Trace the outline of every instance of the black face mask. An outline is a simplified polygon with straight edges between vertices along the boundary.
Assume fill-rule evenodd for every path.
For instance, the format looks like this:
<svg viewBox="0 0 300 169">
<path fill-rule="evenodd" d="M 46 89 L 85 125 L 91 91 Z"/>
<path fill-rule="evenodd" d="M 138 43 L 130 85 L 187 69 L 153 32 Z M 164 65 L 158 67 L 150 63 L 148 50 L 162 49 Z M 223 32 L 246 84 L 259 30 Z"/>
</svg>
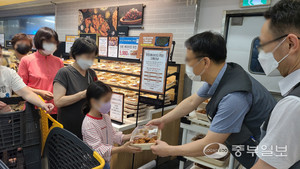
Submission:
<svg viewBox="0 0 300 169">
<path fill-rule="evenodd" d="M 18 44 L 16 50 L 17 52 L 23 55 L 27 54 L 30 50 L 31 49 L 29 45 L 23 44 Z"/>
</svg>

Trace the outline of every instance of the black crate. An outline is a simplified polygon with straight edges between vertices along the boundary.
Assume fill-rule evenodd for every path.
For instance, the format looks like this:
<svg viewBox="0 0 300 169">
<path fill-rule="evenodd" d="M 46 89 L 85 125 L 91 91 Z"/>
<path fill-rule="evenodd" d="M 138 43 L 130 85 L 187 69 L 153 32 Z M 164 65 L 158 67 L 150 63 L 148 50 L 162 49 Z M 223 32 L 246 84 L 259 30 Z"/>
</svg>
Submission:
<svg viewBox="0 0 300 169">
<path fill-rule="evenodd" d="M 41 169 L 41 148 L 40 144 L 37 145 L 19 148 L 11 149 L 12 150 L 7 150 L 0 152 L 0 160 L 2 160 L 5 165 L 10 169 Z"/>
<path fill-rule="evenodd" d="M 28 169 L 41 169 L 41 145 L 39 144 L 35 145 L 26 147 L 23 147 L 24 163 L 25 168 Z"/>
<path fill-rule="evenodd" d="M 28 146 L 39 144 L 40 144 L 41 137 L 40 128 L 40 117 L 39 112 L 32 104 L 26 103 L 26 107 L 24 111 L 14 112 L 12 112 L 0 114 L 0 152 L 6 149 L 19 148 L 19 147 Z M 15 102 L 20 100 L 18 99 L 13 99 L 9 98 L 8 102 L 12 104 L 16 104 Z M 1 101 L 5 102 L 5 99 L 2 98 Z"/>
<path fill-rule="evenodd" d="M 26 104 L 25 115 L 25 122 L 24 141 L 23 146 L 30 146 L 40 144 L 41 140 L 40 121 L 40 116 L 39 112 L 34 106 L 30 104 Z"/>
<path fill-rule="evenodd" d="M 25 124 L 24 123 L 24 112 L 12 112 L 14 113 L 10 113 L 0 114 L 0 151 L 8 148 L 21 146 L 23 144 L 24 138 Z"/>
<path fill-rule="evenodd" d="M 0 160 L 10 169 L 24 169 L 24 159 L 23 152 L 21 148 L 15 148 L 13 149 L 7 150 L 0 152 Z"/>
</svg>

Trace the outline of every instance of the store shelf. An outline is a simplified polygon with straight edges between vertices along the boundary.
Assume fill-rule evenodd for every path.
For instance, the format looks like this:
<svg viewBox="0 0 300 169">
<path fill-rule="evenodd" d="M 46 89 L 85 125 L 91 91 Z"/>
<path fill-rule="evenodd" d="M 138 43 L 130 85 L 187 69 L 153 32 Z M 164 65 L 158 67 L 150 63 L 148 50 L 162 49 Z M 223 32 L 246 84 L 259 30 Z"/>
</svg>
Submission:
<svg viewBox="0 0 300 169">
<path fill-rule="evenodd" d="M 93 68 L 93 70 L 98 71 L 112 73 L 118 74 L 131 76 L 140 77 L 140 75 L 138 74 L 127 73 L 118 71 L 105 70 L 103 69 Z"/>
<path fill-rule="evenodd" d="M 98 56 L 97 59 L 110 60 L 114 61 L 127 62 L 140 63 L 142 62 L 138 59 L 132 59 L 118 58 L 108 57 Z"/>
<path fill-rule="evenodd" d="M 127 87 L 120 86 L 116 85 L 108 84 L 109 86 L 122 89 L 129 90 L 137 92 L 140 90 L 136 89 L 135 89 Z"/>
<path fill-rule="evenodd" d="M 109 86 L 122 89 L 134 91 L 138 92 L 140 90 L 137 89 L 126 87 L 116 85 L 108 84 Z M 156 95 L 160 95 L 162 94 L 157 94 L 150 92 L 142 91 L 140 92 L 150 94 Z M 165 90 L 168 91 L 169 90 L 177 87 L 177 84 L 175 84 L 175 85 L 168 88 Z"/>
<path fill-rule="evenodd" d="M 126 130 L 135 128 L 136 126 L 135 121 L 134 123 L 130 123 L 126 120 L 124 118 L 124 121 L 125 123 L 121 125 L 119 124 L 112 123 L 112 126 L 118 131 L 126 131 Z M 149 118 L 147 119 L 138 121 L 138 125 L 144 125 L 148 123 L 152 118 L 152 115 L 158 113 L 159 113 L 163 110 L 160 108 L 158 109 L 153 109 L 149 111 Z M 164 111 L 168 111 L 173 109 L 177 106 L 174 105 L 170 105 L 172 106 L 168 106 L 164 108 Z"/>
<path fill-rule="evenodd" d="M 139 77 L 141 76 L 138 74 L 128 73 L 117 71 L 108 70 L 95 68 L 92 68 L 93 70 L 98 71 L 112 73 L 125 75 Z M 179 75 L 179 73 L 177 72 L 173 72 L 175 73 L 168 74 L 167 77 L 169 77 Z"/>
<path fill-rule="evenodd" d="M 167 77 L 170 77 L 176 75 L 174 76 L 179 75 L 179 72 L 173 72 L 175 73 L 168 74 Z"/>
<path fill-rule="evenodd" d="M 166 91 L 167 91 L 174 88 L 174 90 L 177 86 L 177 82 L 176 84 L 166 89 Z"/>
</svg>

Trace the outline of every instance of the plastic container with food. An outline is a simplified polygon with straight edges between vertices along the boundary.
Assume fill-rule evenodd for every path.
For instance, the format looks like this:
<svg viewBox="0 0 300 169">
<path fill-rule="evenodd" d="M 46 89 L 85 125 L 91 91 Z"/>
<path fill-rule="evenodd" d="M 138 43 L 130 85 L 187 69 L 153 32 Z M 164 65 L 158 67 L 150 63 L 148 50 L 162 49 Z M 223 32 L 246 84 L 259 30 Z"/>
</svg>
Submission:
<svg viewBox="0 0 300 169">
<path fill-rule="evenodd" d="M 156 140 L 160 140 L 161 136 L 161 130 L 159 130 L 157 126 L 137 126 L 132 133 L 132 135 L 130 141 L 134 142 L 133 143 L 132 146 L 138 147 L 142 149 L 143 150 L 150 150 L 152 145 L 154 145 L 156 141 Z"/>
</svg>

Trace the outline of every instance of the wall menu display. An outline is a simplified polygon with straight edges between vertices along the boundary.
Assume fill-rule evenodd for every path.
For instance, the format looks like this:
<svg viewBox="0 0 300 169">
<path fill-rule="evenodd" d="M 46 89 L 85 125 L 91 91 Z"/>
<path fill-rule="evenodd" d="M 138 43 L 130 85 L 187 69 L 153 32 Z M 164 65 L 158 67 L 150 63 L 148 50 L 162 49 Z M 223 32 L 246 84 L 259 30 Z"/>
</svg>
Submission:
<svg viewBox="0 0 300 169">
<path fill-rule="evenodd" d="M 143 48 L 146 47 L 146 48 L 148 47 L 160 49 L 171 49 L 172 45 L 173 38 L 173 34 L 171 33 L 141 33 L 139 37 L 139 41 L 137 54 L 137 58 L 142 58 L 142 56 Z"/>
<path fill-rule="evenodd" d="M 78 32 L 81 33 L 95 33 L 100 35 L 101 36 L 115 36 L 117 32 L 118 12 L 118 7 L 105 7 L 103 8 L 83 9 L 79 9 L 78 24 Z"/>
<path fill-rule="evenodd" d="M 138 47 L 139 37 L 119 37 L 119 58 L 133 59 L 137 59 L 137 53 Z"/>
<path fill-rule="evenodd" d="M 108 40 L 108 57 L 113 57 L 117 58 L 118 56 L 118 37 L 109 37 Z"/>
<path fill-rule="evenodd" d="M 84 33 L 79 35 L 81 36 L 79 37 L 87 37 L 92 39 L 96 41 L 94 42 L 97 42 L 97 35 L 95 34 L 88 34 Z"/>
<path fill-rule="evenodd" d="M 123 123 L 123 119 L 124 105 L 124 94 L 122 93 L 113 93 L 112 95 L 111 102 L 111 106 L 110 115 L 111 119 L 117 122 L 122 123 Z"/>
<path fill-rule="evenodd" d="M 107 58 L 108 52 L 108 38 L 106 37 L 98 37 L 98 42 L 99 56 L 106 56 Z"/>
<path fill-rule="evenodd" d="M 71 48 L 71 47 L 77 38 L 79 38 L 79 36 L 77 35 L 66 35 L 65 40 L 65 53 L 69 53 Z"/>
<path fill-rule="evenodd" d="M 169 49 L 162 49 L 144 48 L 143 51 L 142 71 L 141 74 L 141 91 L 151 92 L 159 94 L 163 94 L 164 92 L 165 82 L 167 67 L 168 58 L 169 53 Z"/>
<path fill-rule="evenodd" d="M 0 34 L 0 43 L 3 48 L 5 45 L 5 39 L 4 34 Z"/>
<path fill-rule="evenodd" d="M 130 26 L 131 25 L 142 25 L 143 21 L 143 4 L 137 4 L 133 5 L 119 6 L 119 14 L 118 18 L 119 24 L 118 24 L 119 26 L 124 25 Z"/>
<path fill-rule="evenodd" d="M 12 45 L 11 40 L 6 40 L 5 43 L 5 48 L 10 48 L 8 49 L 12 48 Z"/>
</svg>

